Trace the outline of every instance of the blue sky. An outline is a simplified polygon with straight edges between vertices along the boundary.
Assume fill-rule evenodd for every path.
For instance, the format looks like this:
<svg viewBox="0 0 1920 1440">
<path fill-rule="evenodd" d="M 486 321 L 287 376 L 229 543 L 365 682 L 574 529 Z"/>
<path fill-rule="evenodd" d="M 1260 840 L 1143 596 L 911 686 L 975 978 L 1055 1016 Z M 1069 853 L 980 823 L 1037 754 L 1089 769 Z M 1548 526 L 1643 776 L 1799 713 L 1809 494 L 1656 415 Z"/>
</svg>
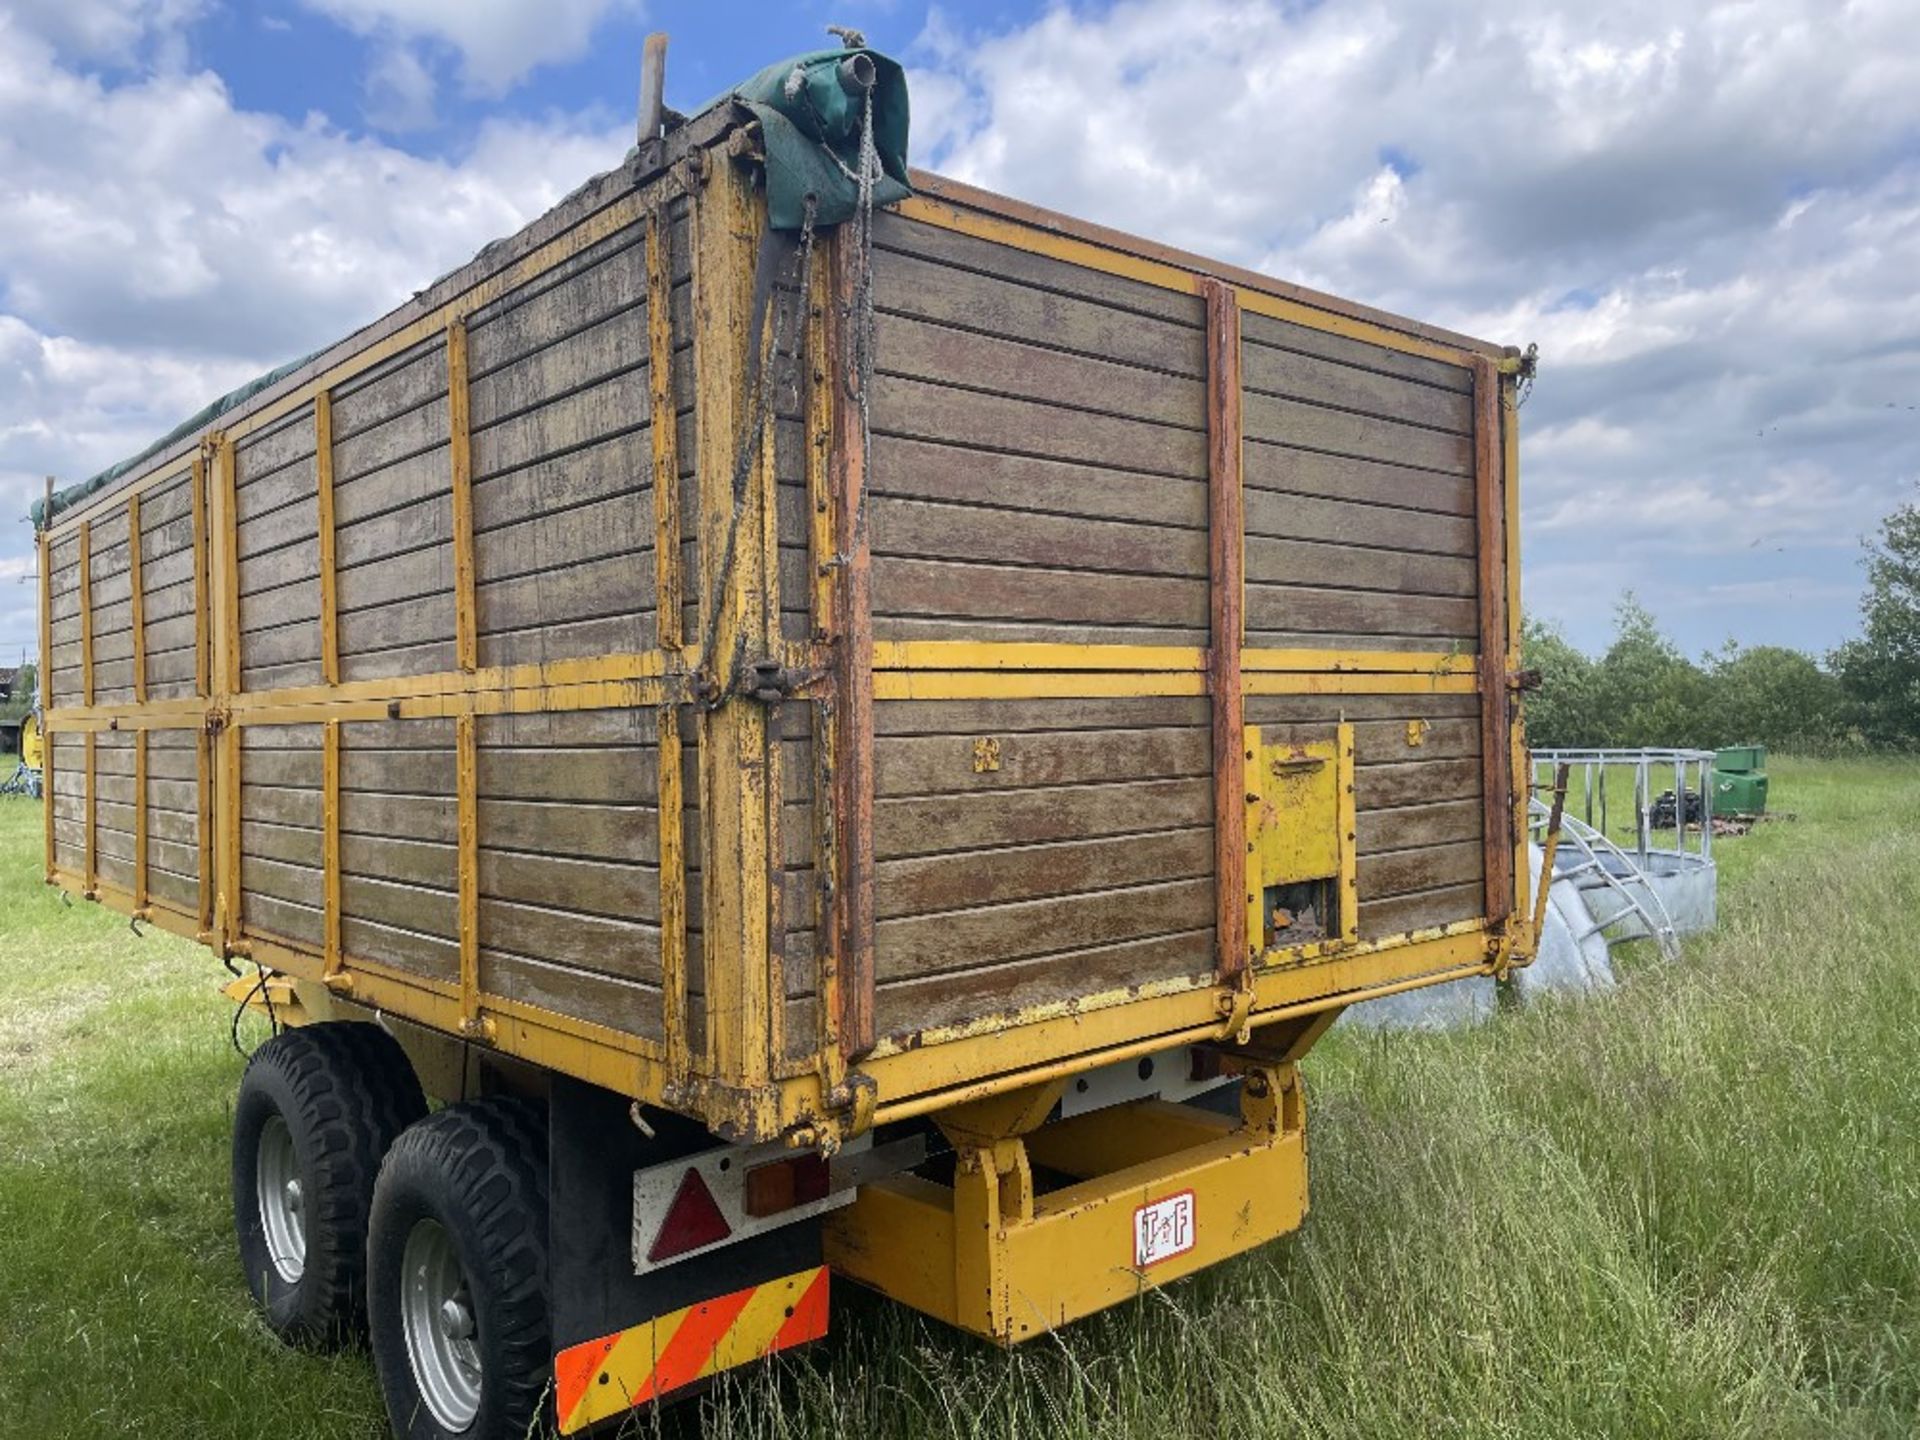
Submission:
<svg viewBox="0 0 1920 1440">
<path fill-rule="evenodd" d="M 854 24 L 910 66 L 916 161 L 994 188 L 1385 307 L 1543 351 L 1542 380 L 1524 415 L 1525 599 L 1588 648 L 1605 643 L 1614 598 L 1633 587 L 1690 652 L 1734 638 L 1824 650 L 1851 633 L 1857 612 L 1859 538 L 1920 485 L 1920 62 L 1912 0 L 1628 0 L 1477 4 L 1438 0 L 1136 0 L 1118 4 L 684 3 L 650 0 L 0 0 L 0 514 L 20 515 L 48 471 L 73 480 L 124 456 L 231 384 L 362 324 L 618 159 L 629 141 L 640 41 L 650 28 L 670 31 L 669 102 L 690 108 L 774 58 L 827 42 L 827 23 Z M 23 524 L 0 526 L 0 664 L 35 637 L 30 535 Z"/>
</svg>

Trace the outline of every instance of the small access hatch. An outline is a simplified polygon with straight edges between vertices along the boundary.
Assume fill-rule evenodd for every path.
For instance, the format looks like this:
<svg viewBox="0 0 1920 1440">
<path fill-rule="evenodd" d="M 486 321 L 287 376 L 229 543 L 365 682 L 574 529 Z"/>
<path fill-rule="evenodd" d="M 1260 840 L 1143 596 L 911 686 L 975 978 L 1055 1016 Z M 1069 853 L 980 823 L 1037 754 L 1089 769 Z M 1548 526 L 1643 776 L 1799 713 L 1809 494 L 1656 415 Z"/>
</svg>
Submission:
<svg viewBox="0 0 1920 1440">
<path fill-rule="evenodd" d="M 1260 726 L 1246 726 L 1249 940 L 1270 963 L 1289 957 L 1276 953 L 1312 946 L 1319 948 L 1357 939 L 1354 846 L 1353 738 L 1351 725 L 1343 723 L 1324 741 L 1265 740 Z"/>
</svg>

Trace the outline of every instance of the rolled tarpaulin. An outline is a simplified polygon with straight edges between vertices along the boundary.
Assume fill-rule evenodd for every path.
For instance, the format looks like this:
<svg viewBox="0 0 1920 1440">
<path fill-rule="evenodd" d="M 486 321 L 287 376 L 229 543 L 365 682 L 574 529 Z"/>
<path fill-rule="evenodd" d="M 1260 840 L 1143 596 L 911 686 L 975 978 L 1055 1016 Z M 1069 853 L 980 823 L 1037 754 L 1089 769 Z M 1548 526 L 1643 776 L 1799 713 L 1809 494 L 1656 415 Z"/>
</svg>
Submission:
<svg viewBox="0 0 1920 1440">
<path fill-rule="evenodd" d="M 907 169 L 909 106 L 905 74 L 899 63 L 873 49 L 842 49 L 809 52 L 767 67 L 722 97 L 750 108 L 761 123 L 765 146 L 769 225 L 776 230 L 795 230 L 804 224 L 807 195 L 816 196 L 815 224 L 827 227 L 852 218 L 859 204 L 858 176 L 864 106 L 872 99 L 874 140 L 882 172 L 873 189 L 874 205 L 894 203 L 911 195 Z"/>
</svg>

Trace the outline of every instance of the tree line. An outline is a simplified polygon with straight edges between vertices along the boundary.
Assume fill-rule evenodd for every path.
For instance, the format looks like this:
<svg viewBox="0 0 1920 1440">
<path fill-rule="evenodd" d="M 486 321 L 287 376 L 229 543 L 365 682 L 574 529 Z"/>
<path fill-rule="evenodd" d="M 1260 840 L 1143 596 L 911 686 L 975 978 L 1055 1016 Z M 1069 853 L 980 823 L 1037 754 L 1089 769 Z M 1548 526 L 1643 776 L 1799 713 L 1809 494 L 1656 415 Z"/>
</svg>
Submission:
<svg viewBox="0 0 1920 1440">
<path fill-rule="evenodd" d="M 1867 543 L 1861 633 L 1821 658 L 1785 647 L 1728 645 L 1697 660 L 1689 659 L 1661 632 L 1655 618 L 1630 592 L 1618 602 L 1614 640 L 1598 658 L 1585 655 L 1549 623 L 1528 619 L 1523 630 L 1525 664 L 1540 673 L 1540 686 L 1527 699 L 1527 732 L 1536 748 L 1602 747 L 1715 747 L 1756 742 L 1781 750 L 1828 754 L 1853 750 L 1920 749 L 1920 503 L 1897 508 Z"/>
</svg>

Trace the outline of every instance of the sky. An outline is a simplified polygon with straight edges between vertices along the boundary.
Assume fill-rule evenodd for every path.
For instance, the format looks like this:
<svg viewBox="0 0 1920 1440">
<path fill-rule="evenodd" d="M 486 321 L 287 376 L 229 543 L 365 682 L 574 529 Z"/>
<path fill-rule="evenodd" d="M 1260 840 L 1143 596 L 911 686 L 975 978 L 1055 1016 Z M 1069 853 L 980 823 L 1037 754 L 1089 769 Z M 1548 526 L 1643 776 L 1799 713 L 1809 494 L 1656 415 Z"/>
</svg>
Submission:
<svg viewBox="0 0 1920 1440">
<path fill-rule="evenodd" d="M 225 389 L 368 322 L 621 158 L 631 141 L 640 43 L 651 28 L 670 32 L 668 102 L 687 111 L 776 58 L 827 43 L 826 24 L 854 25 L 909 67 L 915 163 L 1031 201 L 1499 342 L 1540 346 L 1540 379 L 1521 417 L 1525 605 L 1590 650 L 1605 646 L 1615 599 L 1631 587 L 1689 654 L 1734 641 L 1826 651 L 1857 628 L 1861 541 L 1895 505 L 1920 498 L 1920 0 L 1528 0 L 1142 0 L 1109 4 L 932 4 L 901 0 L 0 0 L 0 665 L 36 645 L 34 562 L 25 512 L 49 473 L 72 482 L 132 453 Z"/>
</svg>

